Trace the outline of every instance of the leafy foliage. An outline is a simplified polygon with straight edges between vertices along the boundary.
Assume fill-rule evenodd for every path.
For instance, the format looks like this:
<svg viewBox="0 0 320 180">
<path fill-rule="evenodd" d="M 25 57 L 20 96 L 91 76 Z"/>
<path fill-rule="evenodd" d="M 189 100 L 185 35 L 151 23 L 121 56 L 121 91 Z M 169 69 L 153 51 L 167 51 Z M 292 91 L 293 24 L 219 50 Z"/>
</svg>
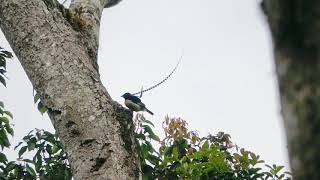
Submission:
<svg viewBox="0 0 320 180">
<path fill-rule="evenodd" d="M 7 51 L 1 47 L 0 48 L 0 83 L 4 85 L 5 87 L 6 85 L 6 80 L 5 82 L 6 75 L 5 77 L 6 69 L 6 59 L 11 58 L 13 57 L 12 53 L 11 53 Z"/>
<path fill-rule="evenodd" d="M 155 149 L 152 144 L 152 141 L 160 142 L 160 138 L 153 132 L 152 127 L 154 127 L 153 123 L 152 122 L 145 119 L 143 115 L 139 114 L 137 114 L 134 120 L 135 128 L 135 137 L 139 156 L 142 170 L 146 179 L 153 178 L 154 166 L 158 166 L 159 164 L 162 160 L 160 159 L 160 155 Z"/>
<path fill-rule="evenodd" d="M 261 179 L 265 180 L 270 179 L 290 179 L 290 172 L 282 172 L 284 166 L 266 165 L 269 171 L 264 170 L 258 165 L 264 163 L 258 155 L 232 144 L 230 139 L 230 135 L 220 132 L 216 135 L 211 135 L 200 138 L 196 131 L 188 131 L 186 122 L 179 118 L 171 118 L 167 117 L 163 124 L 163 128 L 165 132 L 165 138 L 162 140 L 155 134 L 152 127 L 155 126 L 141 114 L 137 114 L 134 121 L 136 127 L 135 134 L 141 165 L 141 168 L 144 180 L 159 179 L 191 179 L 195 180 L 210 179 L 210 180 L 219 179 L 250 180 Z M 72 178 L 71 170 L 61 143 L 57 136 L 43 130 L 36 129 L 28 134 L 23 139 L 15 148 L 18 152 L 19 157 L 18 162 L 12 161 L 10 162 L 0 154 L 1 166 L 0 177 L 6 177 L 6 179 L 48 179 L 57 178 L 63 180 Z M 160 145 L 159 152 L 154 148 L 153 143 L 157 143 Z M 32 158 L 28 159 L 28 153 L 32 153 Z"/>
<path fill-rule="evenodd" d="M 8 162 L 8 160 L 6 156 L 3 151 L 6 148 L 10 148 L 9 135 L 13 136 L 14 132 L 11 124 L 10 123 L 10 119 L 13 118 L 12 114 L 8 111 L 4 109 L 4 105 L 3 102 L 0 102 L 0 144 L 1 148 L 0 157 L 0 179 L 5 179 L 3 178 L 7 177 L 4 172 L 13 167 L 12 163 Z"/>
<path fill-rule="evenodd" d="M 13 129 L 10 123 L 10 119 L 14 118 L 11 112 L 6 110 L 3 102 L 1 100 L 0 102 L 0 145 L 1 149 L 0 156 L 0 164 L 3 162 L 7 161 L 7 157 L 6 156 L 3 152 L 4 148 L 10 148 L 9 135 L 13 136 L 14 134 Z M 6 86 L 5 76 L 6 70 L 6 61 L 8 58 L 12 58 L 13 56 L 12 54 L 1 47 L 0 48 L 0 81 L 3 86 Z M 1 173 L 0 176 L 1 178 Z"/>
<path fill-rule="evenodd" d="M 71 170 L 68 162 L 67 157 L 63 150 L 61 143 L 55 135 L 43 130 L 36 130 L 38 129 L 31 131 L 23 138 L 23 140 L 13 149 L 18 150 L 18 154 L 19 158 L 15 161 L 8 162 L 8 160 L 1 161 L 0 179 L 53 179 L 70 180 L 72 177 Z"/>
<path fill-rule="evenodd" d="M 63 147 L 57 136 L 47 131 L 41 130 L 37 130 L 30 131 L 28 135 L 23 138 L 23 141 L 18 144 L 14 149 L 19 149 L 18 153 L 19 157 L 19 161 L 25 162 L 24 166 L 29 174 L 33 177 L 38 177 L 41 179 L 56 179 L 67 180 L 72 178 L 71 170 L 67 158 L 66 154 L 63 150 Z M 31 152 L 33 159 L 23 158 L 23 157 L 27 152 Z"/>
<path fill-rule="evenodd" d="M 0 103 L 0 143 L 1 149 L 2 151 L 5 147 L 6 148 L 10 147 L 10 143 L 8 138 L 8 134 L 9 135 L 13 136 L 14 134 L 13 129 L 10 123 L 10 119 L 14 117 L 13 116 L 10 111 L 5 110 L 4 105 L 1 101 Z"/>
<path fill-rule="evenodd" d="M 179 118 L 171 118 L 167 117 L 163 123 L 163 128 L 165 133 L 165 137 L 162 141 L 152 138 L 153 134 L 151 127 L 144 124 L 151 124 L 141 115 L 137 115 L 135 121 L 136 126 L 139 127 L 137 132 L 139 144 L 139 152 L 144 179 L 191 179 L 195 180 L 199 179 L 233 179 L 237 180 L 244 179 L 248 180 L 263 179 L 290 179 L 290 173 L 286 172 L 282 173 L 283 166 L 274 166 L 265 165 L 269 168 L 269 172 L 264 170 L 258 165 L 264 163 L 258 155 L 237 146 L 232 143 L 230 139 L 230 135 L 220 132 L 215 135 L 210 135 L 206 137 L 199 137 L 196 131 L 188 131 L 186 121 Z M 155 151 L 152 145 L 152 140 L 160 143 L 159 152 Z"/>
</svg>

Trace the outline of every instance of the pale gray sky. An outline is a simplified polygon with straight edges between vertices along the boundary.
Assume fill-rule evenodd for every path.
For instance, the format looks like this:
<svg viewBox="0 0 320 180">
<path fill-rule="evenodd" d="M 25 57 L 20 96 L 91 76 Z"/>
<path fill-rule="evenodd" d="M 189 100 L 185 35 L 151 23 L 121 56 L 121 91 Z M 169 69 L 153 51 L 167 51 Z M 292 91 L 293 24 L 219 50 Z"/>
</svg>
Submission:
<svg viewBox="0 0 320 180">
<path fill-rule="evenodd" d="M 101 28 L 100 40 L 99 63 L 102 81 L 113 98 L 123 104 L 123 100 L 120 96 L 126 92 L 135 92 L 140 90 L 141 86 L 148 87 L 158 82 L 170 72 L 177 62 L 183 49 L 184 55 L 180 66 L 174 75 L 165 83 L 152 91 L 144 94 L 142 100 L 155 115 L 151 117 L 145 113 L 148 118 L 156 124 L 157 133 L 161 132 L 162 121 L 166 115 L 184 118 L 189 124 L 190 129 L 198 130 L 201 135 L 214 134 L 221 130 L 232 135 L 232 140 L 240 146 L 259 154 L 269 164 L 274 163 L 288 167 L 287 152 L 278 99 L 276 79 L 272 55 L 272 48 L 267 25 L 259 7 L 259 0 L 226 0 L 222 1 L 212 0 L 138 0 L 132 1 L 125 0 L 117 6 L 104 11 Z M 8 63 L 9 79 L 7 88 L 0 87 L 7 109 L 14 113 L 15 135 L 15 144 L 30 130 L 36 128 L 53 129 L 49 119 L 45 116 L 41 116 L 33 103 L 32 87 L 17 59 Z M 8 48 L 9 46 L 1 33 L 0 38 L 1 46 Z"/>
</svg>

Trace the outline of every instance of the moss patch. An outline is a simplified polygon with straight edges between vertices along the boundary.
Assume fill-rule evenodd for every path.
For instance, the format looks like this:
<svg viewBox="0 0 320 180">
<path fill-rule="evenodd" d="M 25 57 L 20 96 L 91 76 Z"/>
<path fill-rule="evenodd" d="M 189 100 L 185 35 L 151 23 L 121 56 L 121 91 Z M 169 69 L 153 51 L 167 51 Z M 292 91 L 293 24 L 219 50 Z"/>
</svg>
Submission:
<svg viewBox="0 0 320 180">
<path fill-rule="evenodd" d="M 132 152 L 133 152 L 132 147 L 132 143 L 133 143 L 131 138 L 134 130 L 133 127 L 133 121 L 132 123 L 133 114 L 132 112 L 124 108 L 119 104 L 116 102 L 114 102 L 113 106 L 116 114 L 116 118 L 120 125 L 121 136 L 123 141 L 124 141 L 124 147 L 129 153 Z"/>
<path fill-rule="evenodd" d="M 55 9 L 55 8 L 59 10 L 64 18 L 72 27 L 75 31 L 79 31 L 84 28 L 86 24 L 84 20 L 82 19 L 80 15 L 84 12 L 83 11 L 81 8 L 77 9 L 75 9 L 73 13 L 70 9 L 66 8 L 56 0 L 43 0 L 43 1 L 46 5 L 49 11 L 50 10 Z"/>
</svg>

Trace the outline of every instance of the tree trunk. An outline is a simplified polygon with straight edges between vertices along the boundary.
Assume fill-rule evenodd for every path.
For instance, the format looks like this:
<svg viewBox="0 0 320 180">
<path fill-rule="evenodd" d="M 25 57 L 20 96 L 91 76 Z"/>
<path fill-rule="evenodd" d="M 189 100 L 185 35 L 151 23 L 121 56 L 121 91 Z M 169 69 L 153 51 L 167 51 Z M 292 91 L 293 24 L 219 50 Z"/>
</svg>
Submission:
<svg viewBox="0 0 320 180">
<path fill-rule="evenodd" d="M 282 111 L 287 137 L 290 160 L 294 179 L 301 179 L 316 180 L 320 179 L 320 117 L 320 34 L 320 0 L 263 0 L 262 7 L 267 17 L 272 36 L 273 37 L 275 61 L 280 93 Z"/>
<path fill-rule="evenodd" d="M 48 108 L 48 113 L 57 133 L 63 144 L 72 168 L 73 175 L 76 180 L 81 179 L 138 179 L 140 175 L 140 166 L 135 147 L 133 135 L 132 113 L 126 110 L 120 105 L 113 101 L 100 80 L 97 63 L 97 56 L 99 33 L 99 26 L 103 8 L 117 4 L 118 0 L 74 0 L 71 4 L 70 11 L 64 8 L 55 0 L 0 0 L 0 26 L 11 46 L 17 56 L 44 105 Z"/>
</svg>

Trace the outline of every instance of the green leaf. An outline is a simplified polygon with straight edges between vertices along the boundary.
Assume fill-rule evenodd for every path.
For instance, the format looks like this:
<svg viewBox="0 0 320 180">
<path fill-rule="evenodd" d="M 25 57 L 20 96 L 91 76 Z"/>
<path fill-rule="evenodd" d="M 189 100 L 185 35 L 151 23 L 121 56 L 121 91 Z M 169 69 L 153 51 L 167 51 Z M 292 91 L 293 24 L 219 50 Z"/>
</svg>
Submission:
<svg viewBox="0 0 320 180">
<path fill-rule="evenodd" d="M 28 150 L 31 151 L 35 149 L 37 140 L 36 139 L 35 137 L 31 137 L 33 138 L 29 138 L 31 139 L 27 142 Z"/>
<path fill-rule="evenodd" d="M 3 69 L 0 69 L 0 74 L 3 74 L 4 75 L 7 71 Z"/>
<path fill-rule="evenodd" d="M 6 124 L 5 127 L 7 132 L 12 136 L 14 136 L 14 133 L 13 128 L 11 128 L 10 124 Z"/>
<path fill-rule="evenodd" d="M 141 154 L 145 157 L 143 157 L 144 159 L 147 155 L 148 157 L 149 151 L 149 149 L 147 145 L 145 144 L 141 144 L 140 148 L 141 146 Z"/>
<path fill-rule="evenodd" d="M 9 119 L 6 117 L 0 117 L 0 122 L 2 122 L 6 124 L 9 124 Z"/>
<path fill-rule="evenodd" d="M 275 170 L 276 174 L 281 171 L 284 167 L 285 166 L 277 166 Z"/>
<path fill-rule="evenodd" d="M 160 141 L 160 139 L 157 135 L 153 134 L 150 134 L 149 137 L 154 140 L 156 141 Z"/>
<path fill-rule="evenodd" d="M 33 177 L 36 178 L 36 173 L 34 169 L 27 164 L 26 167 L 27 172 Z"/>
<path fill-rule="evenodd" d="M 0 103 L 0 107 L 4 108 L 4 104 L 1 100 Z"/>
<path fill-rule="evenodd" d="M 40 114 L 44 114 L 47 110 L 47 108 L 43 105 L 41 101 L 38 103 L 38 110 L 42 113 Z"/>
<path fill-rule="evenodd" d="M 261 168 L 251 168 L 249 169 L 248 170 L 249 174 L 257 174 L 259 170 L 260 172 Z"/>
<path fill-rule="evenodd" d="M 146 125 L 142 125 L 143 129 L 144 127 L 145 132 L 149 133 L 150 134 L 154 134 L 152 128 L 150 126 Z"/>
<path fill-rule="evenodd" d="M 34 96 L 34 103 L 36 104 L 40 98 L 40 96 L 37 92 Z"/>
<path fill-rule="evenodd" d="M 58 152 L 58 151 L 62 149 L 57 146 L 55 144 L 52 148 L 52 154 L 54 154 Z"/>
<path fill-rule="evenodd" d="M 145 132 L 147 132 L 148 133 L 150 138 L 156 140 L 156 141 L 160 141 L 160 138 L 156 135 L 155 134 L 150 126 L 146 125 L 142 125 L 143 129 L 144 127 Z"/>
<path fill-rule="evenodd" d="M 206 142 L 202 145 L 202 149 L 205 150 L 209 148 L 209 142 L 208 141 L 204 141 Z"/>
<path fill-rule="evenodd" d="M 35 130 L 32 130 L 28 132 L 28 136 L 29 135 Z M 25 137 L 26 137 L 26 136 L 25 135 Z"/>
<path fill-rule="evenodd" d="M 29 163 L 34 164 L 34 161 L 33 161 L 29 159 L 22 159 L 22 161 Z"/>
<path fill-rule="evenodd" d="M 8 161 L 6 155 L 2 153 L 0 153 L 0 162 L 3 163 L 7 162 Z"/>
<path fill-rule="evenodd" d="M 3 129 L 1 129 L 0 132 L 0 137 L 1 143 L 0 144 L 5 147 L 9 147 L 10 145 L 10 143 L 8 139 L 6 131 Z"/>
<path fill-rule="evenodd" d="M 14 151 L 15 150 L 24 142 L 19 142 L 17 146 L 14 147 Z"/>
<path fill-rule="evenodd" d="M 7 164 L 6 171 L 10 172 L 11 170 L 16 169 L 14 168 L 18 165 L 14 162 L 16 161 L 11 161 Z"/>
<path fill-rule="evenodd" d="M 266 180 L 267 178 L 268 177 L 274 177 L 272 176 L 274 175 L 269 172 L 264 172 L 265 175 L 267 175 Z"/>
<path fill-rule="evenodd" d="M 153 180 L 155 179 L 152 174 L 154 170 L 154 168 L 149 165 L 145 164 L 143 166 L 142 164 L 143 179 L 144 180 Z"/>
<path fill-rule="evenodd" d="M 5 50 L 1 50 L 3 51 L 0 51 L 1 52 L 1 56 L 5 56 L 7 58 L 12 58 L 13 56 L 11 52 Z"/>
<path fill-rule="evenodd" d="M 188 147 L 188 143 L 187 140 L 183 139 L 182 139 L 178 141 L 177 140 L 178 146 L 180 149 L 184 149 Z"/>
<path fill-rule="evenodd" d="M 30 138 L 33 136 L 29 134 L 29 135 L 23 137 L 23 140 L 26 142 L 30 141 Z"/>
<path fill-rule="evenodd" d="M 40 154 L 37 154 L 37 160 L 35 166 L 35 168 L 37 172 L 41 169 L 42 165 L 42 158 Z"/>
<path fill-rule="evenodd" d="M 3 113 L 7 115 L 12 119 L 13 119 L 13 116 L 11 112 L 7 111 L 3 111 Z"/>
<path fill-rule="evenodd" d="M 6 88 L 6 82 L 3 76 L 0 75 L 0 83 L 2 83 Z"/>
<path fill-rule="evenodd" d="M 35 149 L 36 145 L 36 143 L 29 141 L 27 147 L 28 147 L 28 151 L 31 151 Z"/>
<path fill-rule="evenodd" d="M 155 151 L 152 145 L 149 141 L 145 141 L 146 145 L 147 145 L 148 149 L 150 152 L 154 152 Z"/>
<path fill-rule="evenodd" d="M 153 126 L 154 127 L 155 127 L 153 123 L 151 121 L 147 120 L 144 120 L 146 121 L 142 121 Z"/>
<path fill-rule="evenodd" d="M 161 160 L 160 158 L 154 155 L 149 155 L 148 160 L 151 164 L 156 165 L 158 165 Z"/>
<path fill-rule="evenodd" d="M 136 132 L 135 137 L 137 139 L 145 140 L 145 135 L 141 133 L 137 134 Z"/>
<path fill-rule="evenodd" d="M 179 154 L 178 149 L 179 148 L 175 147 L 173 149 L 173 157 L 176 159 L 178 159 Z"/>
<path fill-rule="evenodd" d="M 263 174 L 257 174 L 252 177 L 254 179 L 258 179 L 263 177 L 265 175 Z"/>
<path fill-rule="evenodd" d="M 29 146 L 24 146 L 19 150 L 18 155 L 20 157 L 25 153 L 28 147 Z"/>
<path fill-rule="evenodd" d="M 49 154 L 53 154 L 52 151 L 52 146 L 49 144 L 46 145 L 46 150 Z"/>
<path fill-rule="evenodd" d="M 4 67 L 2 68 L 6 69 L 6 60 L 2 57 L 0 55 L 0 67 Z"/>
<path fill-rule="evenodd" d="M 172 154 L 173 150 L 173 146 L 169 146 L 171 147 L 166 147 L 163 152 L 164 156 L 166 157 L 170 157 Z"/>
</svg>

